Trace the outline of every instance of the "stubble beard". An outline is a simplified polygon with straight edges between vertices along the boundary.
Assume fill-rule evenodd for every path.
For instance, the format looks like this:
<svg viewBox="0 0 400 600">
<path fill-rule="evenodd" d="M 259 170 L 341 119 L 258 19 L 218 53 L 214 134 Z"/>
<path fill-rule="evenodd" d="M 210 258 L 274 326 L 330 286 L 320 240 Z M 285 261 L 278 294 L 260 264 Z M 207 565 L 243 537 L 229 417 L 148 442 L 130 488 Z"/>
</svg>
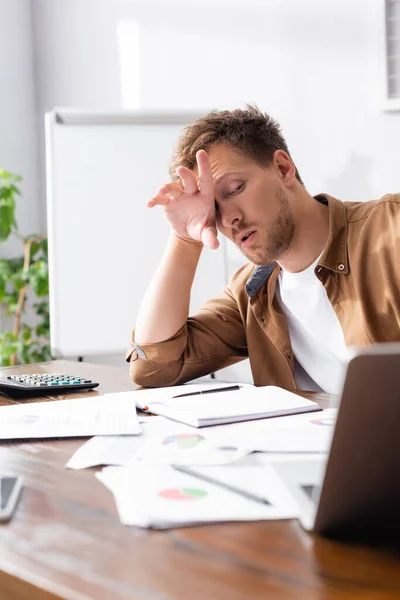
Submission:
<svg viewBox="0 0 400 600">
<path fill-rule="evenodd" d="M 287 197 L 282 190 L 278 190 L 277 194 L 281 204 L 281 209 L 273 224 L 268 227 L 265 234 L 265 245 L 261 242 L 260 246 L 257 245 L 254 249 L 250 249 L 246 252 L 242 251 L 247 258 L 256 265 L 266 265 L 277 261 L 285 255 L 291 245 L 294 235 L 295 229 L 295 225 L 292 211 Z M 262 233 L 259 229 L 258 234 Z"/>
</svg>

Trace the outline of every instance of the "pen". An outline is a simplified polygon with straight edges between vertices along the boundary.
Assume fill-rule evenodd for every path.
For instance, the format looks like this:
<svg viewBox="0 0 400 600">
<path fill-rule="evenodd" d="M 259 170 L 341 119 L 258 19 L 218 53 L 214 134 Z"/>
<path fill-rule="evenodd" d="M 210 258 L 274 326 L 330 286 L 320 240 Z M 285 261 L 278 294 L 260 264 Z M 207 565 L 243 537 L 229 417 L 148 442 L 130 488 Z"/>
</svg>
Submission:
<svg viewBox="0 0 400 600">
<path fill-rule="evenodd" d="M 195 471 L 191 471 L 190 467 L 185 466 L 181 465 L 173 464 L 171 465 L 174 469 L 198 478 L 207 482 L 218 486 L 234 493 L 236 493 L 248 499 L 270 506 L 272 504 L 264 497 L 256 494 L 236 487 L 232 485 L 209 476 Z"/>
<path fill-rule="evenodd" d="M 220 392 L 238 390 L 242 388 L 242 386 L 238 385 L 234 385 L 232 386 L 224 387 L 209 389 L 203 391 L 199 391 L 195 392 L 181 394 L 173 396 L 173 398 L 177 398 L 191 396 L 207 394 L 212 393 L 216 393 Z"/>
</svg>

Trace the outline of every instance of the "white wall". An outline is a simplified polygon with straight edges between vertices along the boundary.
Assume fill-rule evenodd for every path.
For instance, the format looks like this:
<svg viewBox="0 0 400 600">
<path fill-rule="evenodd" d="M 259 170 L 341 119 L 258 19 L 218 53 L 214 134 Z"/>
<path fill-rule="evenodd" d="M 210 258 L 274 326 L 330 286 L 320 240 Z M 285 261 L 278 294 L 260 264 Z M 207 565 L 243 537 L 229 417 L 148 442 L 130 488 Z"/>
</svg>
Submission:
<svg viewBox="0 0 400 600">
<path fill-rule="evenodd" d="M 399 189 L 398 165 L 399 161 L 400 114 L 382 113 L 382 74 L 380 38 L 381 3 L 374 0 L 285 0 L 151 0 L 34 0 L 34 21 L 39 110 L 43 111 L 55 105 L 113 108 L 175 108 L 196 109 L 206 107 L 233 108 L 253 101 L 280 121 L 293 157 L 310 193 L 326 191 L 344 200 L 367 200 Z M 230 252 L 231 267 L 234 271 L 241 261 L 236 252 Z"/>
<path fill-rule="evenodd" d="M 34 31 L 39 112 L 57 105 L 99 108 L 201 108 L 206 107 L 233 108 L 252 101 L 279 119 L 296 163 L 310 192 L 327 191 L 346 200 L 369 199 L 398 188 L 397 163 L 397 142 L 400 132 L 400 114 L 388 114 L 381 111 L 380 18 L 380 3 L 375 0 L 302 0 L 245 0 L 171 0 L 167 3 L 163 0 L 34 0 Z"/>
<path fill-rule="evenodd" d="M 30 0 L 0 0 L 0 54 L 1 58 L 0 79 L 0 167 L 22 175 L 24 179 L 21 185 L 23 197 L 18 199 L 17 218 L 22 234 L 43 232 L 45 223 L 39 191 L 36 128 L 35 96 L 33 68 Z M 21 254 L 21 246 L 16 242 L 9 242 L 0 246 L 0 255 L 4 257 Z"/>
</svg>

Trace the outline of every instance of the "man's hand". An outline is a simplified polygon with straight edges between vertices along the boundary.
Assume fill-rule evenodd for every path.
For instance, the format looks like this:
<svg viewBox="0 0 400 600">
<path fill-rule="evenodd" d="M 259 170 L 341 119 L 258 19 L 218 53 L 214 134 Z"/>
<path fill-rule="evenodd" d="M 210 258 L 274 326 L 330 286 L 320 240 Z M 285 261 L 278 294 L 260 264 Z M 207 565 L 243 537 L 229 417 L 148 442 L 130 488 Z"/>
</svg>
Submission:
<svg viewBox="0 0 400 600">
<path fill-rule="evenodd" d="M 148 207 L 159 205 L 163 207 L 165 215 L 174 234 L 181 239 L 196 240 L 213 249 L 219 246 L 217 235 L 213 177 L 208 156 L 204 150 L 199 150 L 196 155 L 198 171 L 198 182 L 194 173 L 186 167 L 178 167 L 176 171 L 181 180 L 182 184 L 174 182 L 166 184 L 159 189 L 157 195 L 147 202 Z"/>
</svg>

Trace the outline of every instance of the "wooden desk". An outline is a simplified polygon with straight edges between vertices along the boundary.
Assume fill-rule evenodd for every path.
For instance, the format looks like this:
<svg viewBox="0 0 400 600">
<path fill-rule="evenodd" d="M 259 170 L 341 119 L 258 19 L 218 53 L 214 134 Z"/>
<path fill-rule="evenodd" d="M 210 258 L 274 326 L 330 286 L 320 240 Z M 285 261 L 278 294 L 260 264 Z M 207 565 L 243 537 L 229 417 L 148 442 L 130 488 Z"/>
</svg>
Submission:
<svg viewBox="0 0 400 600">
<path fill-rule="evenodd" d="M 93 477 L 94 469 L 79 471 L 65 470 L 64 464 L 83 440 L 14 444 L 6 443 L 0 444 L 0 473 L 24 475 L 25 485 L 19 505 L 11 523 L 0 525 L 0 600 L 38 599 L 155 600 L 236 600 L 281 599 L 329 600 L 346 599 L 369 600 L 398 599 L 400 595 L 400 559 L 387 552 L 347 546 L 311 536 L 295 521 L 213 525 L 158 532 L 125 527 L 120 524 L 111 493 Z M 132 389 L 127 367 L 111 367 L 62 361 L 12 369 L 15 372 L 70 372 L 100 381 L 99 393 Z"/>
</svg>

